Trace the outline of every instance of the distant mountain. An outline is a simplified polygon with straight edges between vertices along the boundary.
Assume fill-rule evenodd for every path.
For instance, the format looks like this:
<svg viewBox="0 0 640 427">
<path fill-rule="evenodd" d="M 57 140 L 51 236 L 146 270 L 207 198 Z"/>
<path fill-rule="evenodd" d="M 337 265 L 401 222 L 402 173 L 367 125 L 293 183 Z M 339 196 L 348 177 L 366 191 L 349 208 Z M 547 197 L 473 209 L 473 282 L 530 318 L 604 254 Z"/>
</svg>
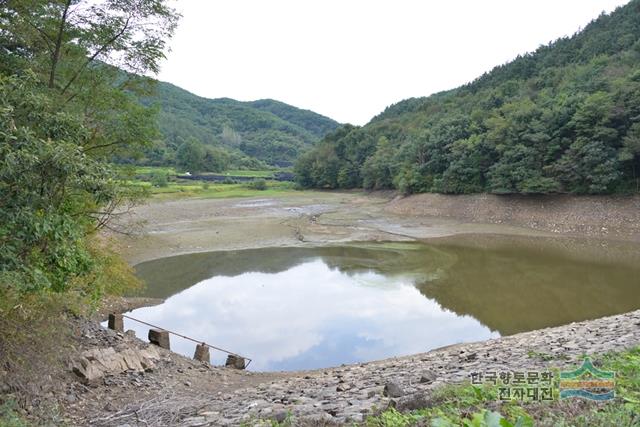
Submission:
<svg viewBox="0 0 640 427">
<path fill-rule="evenodd" d="M 309 148 L 328 133 L 339 127 L 338 122 L 308 110 L 303 110 L 281 102 L 268 99 L 249 102 L 242 102 L 227 98 L 211 99 L 200 97 L 169 83 L 158 82 L 154 95 L 144 100 L 145 104 L 156 104 L 159 108 L 159 127 L 163 137 L 165 148 L 164 156 L 175 151 L 185 141 L 195 139 L 206 145 L 220 147 L 232 152 L 240 152 L 249 157 L 253 157 L 273 165 L 287 165 L 294 161 L 301 152 Z"/>
<path fill-rule="evenodd" d="M 464 193 L 487 192 L 502 194 L 513 193 L 547 193 L 556 192 L 587 193 L 640 192 L 640 0 L 633 0 L 609 15 L 603 14 L 574 36 L 563 38 L 496 68 L 467 85 L 427 97 L 408 99 L 391 106 L 363 127 L 346 126 L 329 135 L 311 151 L 300 159 L 297 168 L 299 182 L 307 186 L 329 188 L 396 188 L 406 193 L 421 192 Z"/>
<path fill-rule="evenodd" d="M 269 112 L 282 119 L 288 122 L 301 127 L 312 134 L 317 138 L 321 138 L 325 136 L 336 129 L 339 125 L 336 121 L 308 110 L 303 110 L 279 101 L 268 99 L 264 99 L 247 103 L 258 109 Z"/>
</svg>

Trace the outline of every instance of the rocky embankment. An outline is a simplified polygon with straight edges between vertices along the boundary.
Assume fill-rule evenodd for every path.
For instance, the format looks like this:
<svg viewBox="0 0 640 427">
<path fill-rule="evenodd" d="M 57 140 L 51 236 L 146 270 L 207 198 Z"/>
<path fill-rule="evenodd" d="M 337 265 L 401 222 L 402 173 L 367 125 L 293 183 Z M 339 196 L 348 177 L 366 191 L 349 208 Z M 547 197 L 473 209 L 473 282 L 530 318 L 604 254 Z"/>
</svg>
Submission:
<svg viewBox="0 0 640 427">
<path fill-rule="evenodd" d="M 443 384 L 467 380 L 472 372 L 541 370 L 575 367 L 580 361 L 583 354 L 595 355 L 640 345 L 640 310 L 631 313 L 520 334 L 482 342 L 457 345 L 414 356 L 308 372 L 263 374 L 209 366 L 160 349 L 148 350 L 149 345 L 127 335 L 89 326 L 83 333 L 97 346 L 115 349 L 106 351 L 108 357 L 132 350 L 152 360 L 152 365 L 108 373 L 83 385 L 80 377 L 70 393 L 69 411 L 78 414 L 71 421 L 99 426 L 138 425 L 180 425 L 187 426 L 254 425 L 270 419 L 283 420 L 289 413 L 299 419 L 316 419 L 330 424 L 363 421 L 366 416 L 391 405 L 403 410 L 429 405 L 433 389 Z M 99 353 L 88 351 L 93 358 Z"/>
<path fill-rule="evenodd" d="M 78 426 L 96 425 L 101 426 L 121 426 L 130 425 L 160 426 L 180 424 L 180 420 L 193 414 L 204 400 L 210 400 L 215 396 L 283 378 L 287 374 L 275 373 L 256 373 L 212 366 L 208 363 L 196 361 L 140 340 L 132 332 L 120 333 L 102 327 L 95 321 L 80 320 L 77 329 L 76 345 L 77 353 L 69 362 L 67 375 L 59 379 L 59 400 L 64 408 L 64 424 Z"/>
<path fill-rule="evenodd" d="M 567 235 L 577 235 L 581 237 L 605 237 L 619 239 L 640 241 L 640 196 L 583 196 L 561 195 L 508 195 L 502 196 L 486 194 L 463 195 L 421 194 L 408 197 L 397 197 L 385 207 L 385 212 L 411 217 L 429 217 L 446 218 L 474 223 L 499 224 L 521 227 Z"/>
</svg>

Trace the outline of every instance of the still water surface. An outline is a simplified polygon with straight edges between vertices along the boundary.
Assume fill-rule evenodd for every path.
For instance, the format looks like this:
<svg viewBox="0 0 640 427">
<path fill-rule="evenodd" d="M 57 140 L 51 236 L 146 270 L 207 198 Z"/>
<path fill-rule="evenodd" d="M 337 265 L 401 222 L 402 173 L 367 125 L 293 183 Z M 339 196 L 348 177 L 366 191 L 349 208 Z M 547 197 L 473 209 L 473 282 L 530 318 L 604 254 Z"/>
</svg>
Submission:
<svg viewBox="0 0 640 427">
<path fill-rule="evenodd" d="M 545 239 L 509 239 L 503 242 L 497 237 L 485 236 L 469 242 L 355 244 L 336 247 L 300 248 L 276 248 L 183 255 L 142 263 L 136 267 L 137 274 L 149 284 L 145 296 L 167 298 L 162 305 L 134 310 L 132 316 L 253 358 L 252 370 L 293 370 L 325 367 L 417 353 L 460 342 L 474 341 L 640 309 L 640 265 L 633 261 L 620 261 L 600 256 L 598 248 L 574 257 L 571 249 L 560 250 Z M 193 356 L 194 344 L 172 336 L 172 349 L 189 356 Z M 147 328 L 127 320 L 125 327 L 146 338 Z M 223 363 L 224 355 L 213 352 L 213 363 Z"/>
</svg>

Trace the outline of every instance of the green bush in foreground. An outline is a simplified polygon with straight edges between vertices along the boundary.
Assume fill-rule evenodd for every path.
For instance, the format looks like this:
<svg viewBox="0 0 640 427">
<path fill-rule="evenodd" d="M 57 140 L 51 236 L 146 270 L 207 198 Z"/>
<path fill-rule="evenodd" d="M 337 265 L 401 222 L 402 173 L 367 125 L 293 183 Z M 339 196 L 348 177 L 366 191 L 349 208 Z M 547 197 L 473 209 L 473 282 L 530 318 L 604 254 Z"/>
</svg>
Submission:
<svg viewBox="0 0 640 427">
<path fill-rule="evenodd" d="M 53 291 L 66 292 L 84 276 L 94 274 L 100 267 L 90 248 L 90 240 L 97 230 L 107 227 L 116 210 L 125 207 L 131 200 L 133 190 L 118 181 L 108 160 L 115 155 L 134 156 L 142 145 L 150 143 L 158 137 L 153 108 L 141 106 L 134 95 L 149 92 L 149 79 L 123 73 L 122 69 L 143 74 L 156 72 L 167 40 L 173 33 L 179 16 L 165 0 L 127 0 L 96 3 L 88 0 L 57 2 L 34 0 L 30 1 L 3 2 L 0 12 L 0 176 L 0 278 L 4 285 L 25 292 Z M 118 68 L 107 63 L 116 57 Z M 129 17 L 123 26 L 123 16 Z"/>
<path fill-rule="evenodd" d="M 116 198 L 118 190 L 105 165 L 86 156 L 80 147 L 87 136 L 86 130 L 74 116 L 56 111 L 47 98 L 39 93 L 36 83 L 31 78 L 4 77 L 0 75 L 0 167 L 0 274 L 10 277 L 8 281 L 26 291 L 45 288 L 63 292 L 74 277 L 90 272 L 92 260 L 84 238 L 95 223 L 101 206 Z"/>
</svg>

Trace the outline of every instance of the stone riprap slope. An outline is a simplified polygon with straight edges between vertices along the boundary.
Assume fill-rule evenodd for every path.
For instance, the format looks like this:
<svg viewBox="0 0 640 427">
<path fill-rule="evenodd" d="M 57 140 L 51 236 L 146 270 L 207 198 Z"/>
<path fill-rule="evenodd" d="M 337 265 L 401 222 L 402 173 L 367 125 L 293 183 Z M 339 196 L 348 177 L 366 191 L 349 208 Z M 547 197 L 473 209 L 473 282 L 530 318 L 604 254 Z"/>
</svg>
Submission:
<svg viewBox="0 0 640 427">
<path fill-rule="evenodd" d="M 630 313 L 530 332 L 482 342 L 458 345 L 422 354 L 330 369 L 298 373 L 247 387 L 221 393 L 207 393 L 195 392 L 190 396 L 173 396 L 174 400 L 184 402 L 191 398 L 193 404 L 183 403 L 175 409 L 180 413 L 171 413 L 172 403 L 168 400 L 162 410 L 155 410 L 155 422 L 173 422 L 178 425 L 190 426 L 255 425 L 266 419 L 284 419 L 289 412 L 297 418 L 325 420 L 330 423 L 359 422 L 374 411 L 393 405 L 402 409 L 408 409 L 428 402 L 431 390 L 443 384 L 468 380 L 471 372 L 536 370 L 545 371 L 554 368 L 573 368 L 580 363 L 583 354 L 598 355 L 614 350 L 623 350 L 640 344 L 640 310 Z M 137 402 L 118 411 L 118 422 L 144 425 L 145 402 Z M 113 419 L 97 417 L 93 419 L 94 424 L 101 425 L 97 420 L 113 421 Z"/>
</svg>

